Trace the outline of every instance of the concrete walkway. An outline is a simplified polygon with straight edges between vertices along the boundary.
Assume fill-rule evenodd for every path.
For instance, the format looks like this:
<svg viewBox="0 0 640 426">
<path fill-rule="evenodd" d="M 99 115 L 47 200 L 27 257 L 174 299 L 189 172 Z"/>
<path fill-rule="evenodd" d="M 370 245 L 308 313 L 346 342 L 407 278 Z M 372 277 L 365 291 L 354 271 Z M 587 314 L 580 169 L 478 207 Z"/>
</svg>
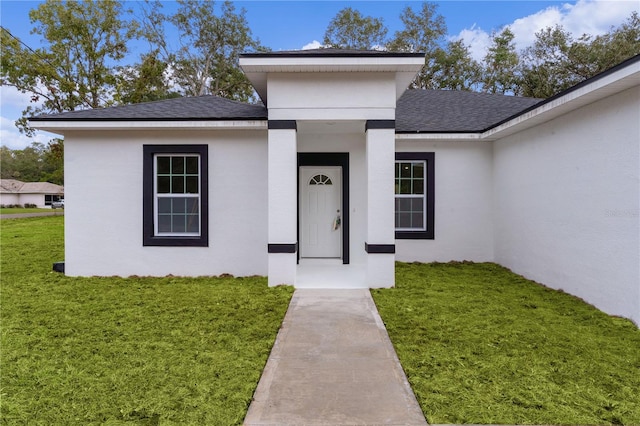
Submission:
<svg viewBox="0 0 640 426">
<path fill-rule="evenodd" d="M 427 424 L 408 383 L 368 290 L 360 289 L 348 290 L 298 289 L 295 293 L 245 419 L 244 425 L 423 425 Z"/>
<path fill-rule="evenodd" d="M 53 211 L 55 212 L 46 212 L 28 213 L 4 214 L 0 215 L 0 220 L 3 219 L 30 218 L 31 217 L 56 216 L 64 216 L 64 211 L 58 211 L 60 212 Z"/>
</svg>

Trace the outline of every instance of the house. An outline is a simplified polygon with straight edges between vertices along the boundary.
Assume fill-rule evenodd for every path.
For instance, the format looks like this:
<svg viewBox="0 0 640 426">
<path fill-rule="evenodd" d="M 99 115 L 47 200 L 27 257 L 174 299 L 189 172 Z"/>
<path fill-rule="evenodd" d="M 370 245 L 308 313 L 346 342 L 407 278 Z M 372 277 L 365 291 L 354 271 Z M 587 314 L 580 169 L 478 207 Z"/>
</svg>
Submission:
<svg viewBox="0 0 640 426">
<path fill-rule="evenodd" d="M 425 61 L 417 54 L 324 49 L 307 51 L 244 54 L 239 62 L 265 106 L 244 104 L 210 96 L 187 98 L 35 117 L 32 126 L 65 136 L 66 230 L 65 273 L 76 276 L 145 275 L 156 276 L 267 275 L 269 285 L 290 284 L 300 287 L 393 287 L 395 261 L 494 261 L 529 278 L 579 296 L 604 311 L 640 322 L 640 57 L 636 57 L 547 100 L 465 92 L 406 89 Z"/>
<path fill-rule="evenodd" d="M 47 182 L 24 182 L 13 179 L 0 179 L 0 204 L 5 206 L 12 205 L 18 205 L 22 206 L 29 204 L 42 208 L 51 206 L 53 201 L 57 201 L 64 197 L 64 189 L 62 186 Z"/>
</svg>

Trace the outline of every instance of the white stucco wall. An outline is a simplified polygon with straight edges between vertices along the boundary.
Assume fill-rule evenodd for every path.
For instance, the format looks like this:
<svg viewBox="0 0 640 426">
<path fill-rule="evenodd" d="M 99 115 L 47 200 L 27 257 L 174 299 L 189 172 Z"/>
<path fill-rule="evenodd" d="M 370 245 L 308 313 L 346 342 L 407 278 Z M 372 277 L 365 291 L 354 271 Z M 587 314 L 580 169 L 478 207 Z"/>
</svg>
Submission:
<svg viewBox="0 0 640 426">
<path fill-rule="evenodd" d="M 398 261 L 442 262 L 467 260 L 481 262 L 494 260 L 493 249 L 493 233 L 492 206 L 493 202 L 492 179 L 492 146 L 491 142 L 469 141 L 447 141 L 408 140 L 396 139 L 396 152 L 435 152 L 435 204 L 434 223 L 435 235 L 433 240 L 396 240 L 396 257 Z"/>
<path fill-rule="evenodd" d="M 1 195 L 0 196 L 0 204 L 5 205 L 12 205 L 17 204 L 23 206 L 26 204 L 31 204 L 35 205 L 40 208 L 49 208 L 45 204 L 45 194 L 40 194 L 20 193 L 18 194 L 6 193 Z"/>
<path fill-rule="evenodd" d="M 529 278 L 580 297 L 607 313 L 628 317 L 640 324 L 640 88 L 636 87 L 584 107 L 544 124 L 496 142 L 494 147 L 495 257 L 497 262 Z"/>
<path fill-rule="evenodd" d="M 363 73 L 282 73 L 270 75 L 268 81 L 268 89 L 269 119 L 302 120 L 346 120 L 395 119 L 396 93 L 396 85 L 393 73 Z"/>
<path fill-rule="evenodd" d="M 143 132 L 145 131 L 73 133 L 65 135 L 65 266 L 67 275 L 137 275 L 164 276 L 170 274 L 188 276 L 230 274 L 238 276 L 267 275 L 267 131 L 244 131 L 225 131 Z M 145 247 L 142 243 L 143 144 L 188 144 L 209 144 L 209 247 Z"/>
<path fill-rule="evenodd" d="M 21 204 L 19 194 L 7 193 L 3 193 L 5 194 L 0 194 L 0 204 L 4 205 L 8 205 Z"/>
</svg>

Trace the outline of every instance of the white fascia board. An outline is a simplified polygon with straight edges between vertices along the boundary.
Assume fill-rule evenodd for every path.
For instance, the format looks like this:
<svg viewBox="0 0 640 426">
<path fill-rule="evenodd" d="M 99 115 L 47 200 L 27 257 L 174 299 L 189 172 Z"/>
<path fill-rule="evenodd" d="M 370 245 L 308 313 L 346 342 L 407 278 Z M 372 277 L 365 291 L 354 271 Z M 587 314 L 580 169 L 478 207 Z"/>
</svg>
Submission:
<svg viewBox="0 0 640 426">
<path fill-rule="evenodd" d="M 187 130 L 267 130 L 267 120 L 246 120 L 212 121 L 195 120 L 185 121 L 72 121 L 52 120 L 50 121 L 39 121 L 31 122 L 30 125 L 37 129 L 63 135 L 66 130 L 152 130 L 163 129 L 168 130 L 172 129 Z"/>
<path fill-rule="evenodd" d="M 487 140 L 496 140 L 556 118 L 569 112 L 640 84 L 640 62 L 636 62 L 611 74 L 595 80 L 591 83 L 572 91 L 549 102 L 544 103 L 537 108 L 520 115 L 509 121 L 482 133 L 481 138 Z"/>
<path fill-rule="evenodd" d="M 425 61 L 424 57 L 306 57 L 297 57 L 259 58 L 240 58 L 240 67 L 247 73 L 290 72 L 336 72 L 355 71 L 413 72 L 417 73 L 424 65 Z"/>
<path fill-rule="evenodd" d="M 482 138 L 480 133 L 398 133 L 395 135 L 396 141 L 430 141 L 435 140 L 458 141 L 468 141 L 481 140 Z"/>
</svg>

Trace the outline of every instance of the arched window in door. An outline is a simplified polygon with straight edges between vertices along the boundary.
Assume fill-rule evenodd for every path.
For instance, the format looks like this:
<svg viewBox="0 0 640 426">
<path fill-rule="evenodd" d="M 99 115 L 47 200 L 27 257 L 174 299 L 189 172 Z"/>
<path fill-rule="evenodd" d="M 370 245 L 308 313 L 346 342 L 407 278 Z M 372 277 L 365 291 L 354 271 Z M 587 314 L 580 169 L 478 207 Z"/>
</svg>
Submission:
<svg viewBox="0 0 640 426">
<path fill-rule="evenodd" d="M 321 174 L 319 174 L 312 177 L 309 182 L 309 185 L 332 185 L 332 181 L 331 180 L 328 176 Z"/>
</svg>

